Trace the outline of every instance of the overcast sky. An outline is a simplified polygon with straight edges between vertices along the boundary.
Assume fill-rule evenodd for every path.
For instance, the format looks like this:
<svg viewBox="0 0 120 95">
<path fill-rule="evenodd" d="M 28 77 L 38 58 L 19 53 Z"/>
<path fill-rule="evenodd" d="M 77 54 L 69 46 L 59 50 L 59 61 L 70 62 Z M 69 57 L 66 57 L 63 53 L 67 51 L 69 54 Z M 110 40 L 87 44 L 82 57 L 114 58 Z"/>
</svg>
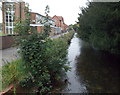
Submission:
<svg viewBox="0 0 120 95">
<path fill-rule="evenodd" d="M 87 1 L 88 0 L 23 0 L 29 3 L 30 7 L 30 10 L 31 8 L 33 12 L 37 12 L 43 15 L 44 15 L 44 12 L 46 5 L 49 5 L 50 9 L 50 11 L 49 15 L 52 16 L 56 15 L 59 16 L 63 16 L 65 21 L 65 23 L 69 25 L 70 24 L 74 24 L 75 22 L 76 21 L 77 21 L 78 14 L 80 11 L 79 7 L 85 6 Z"/>
<path fill-rule="evenodd" d="M 69 25 L 70 24 L 74 24 L 75 22 L 76 20 L 77 22 L 78 13 L 80 13 L 80 11 L 79 7 L 86 6 L 87 0 L 23 0 L 28 3 L 29 3 L 30 7 L 30 10 L 31 8 L 33 12 L 37 12 L 43 15 L 45 15 L 44 12 L 46 5 L 49 5 L 50 9 L 50 11 L 49 15 L 52 16 L 56 15 L 59 16 L 63 16 L 64 18 L 65 23 Z M 0 14 L 0 20 L 1 18 L 1 12 Z"/>
</svg>

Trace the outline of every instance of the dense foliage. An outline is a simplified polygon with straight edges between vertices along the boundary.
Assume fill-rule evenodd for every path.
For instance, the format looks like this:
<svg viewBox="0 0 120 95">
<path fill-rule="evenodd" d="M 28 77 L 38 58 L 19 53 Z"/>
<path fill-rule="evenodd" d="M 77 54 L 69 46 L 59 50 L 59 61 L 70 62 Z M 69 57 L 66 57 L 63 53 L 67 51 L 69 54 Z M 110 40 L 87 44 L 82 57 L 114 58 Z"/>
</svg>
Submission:
<svg viewBox="0 0 120 95">
<path fill-rule="evenodd" d="M 21 56 L 24 63 L 22 65 L 24 69 L 27 74 L 26 76 L 20 83 L 22 87 L 26 87 L 30 88 L 34 86 L 38 87 L 38 91 L 43 94 L 47 93 L 50 91 L 55 80 L 57 80 L 61 78 L 61 74 L 64 72 L 66 72 L 69 68 L 66 64 L 68 63 L 66 59 L 67 50 L 68 46 L 68 42 L 72 36 L 72 33 L 69 33 L 57 39 L 50 39 L 48 35 L 49 33 L 46 34 L 46 32 L 38 33 L 36 31 L 32 31 L 31 33 L 31 30 L 28 24 L 29 23 L 26 19 L 26 21 L 17 23 L 15 28 L 16 32 L 20 35 L 17 38 L 17 43 L 19 43 L 20 52 L 20 56 Z"/>
<path fill-rule="evenodd" d="M 50 90 L 51 86 L 54 81 L 55 80 L 60 79 L 61 73 L 66 71 L 69 68 L 65 65 L 67 64 L 66 55 L 68 46 L 68 42 L 67 42 L 66 38 L 61 38 L 52 40 L 48 38 L 44 38 L 40 33 L 37 33 L 30 35 L 25 39 L 24 38 L 21 44 L 20 42 L 20 51 L 22 58 L 25 62 L 25 64 L 23 64 L 23 67 L 27 70 L 28 74 L 28 76 L 21 82 L 22 86 L 29 87 L 30 87 L 30 83 L 32 87 L 34 83 L 35 85 L 40 87 L 40 93 L 46 92 Z"/>
<path fill-rule="evenodd" d="M 46 94 L 46 93 L 50 92 L 50 91 L 55 80 L 57 80 L 61 78 L 61 74 L 66 72 L 69 68 L 67 64 L 66 55 L 67 53 L 68 43 L 73 33 L 69 33 L 65 35 L 62 37 L 56 39 L 52 39 L 49 37 L 50 31 L 51 29 L 49 24 L 47 23 L 48 19 L 49 7 L 47 6 L 45 11 L 46 13 L 46 21 L 43 32 L 39 33 L 36 31 L 32 31 L 30 25 L 29 27 L 30 22 L 29 15 L 28 15 L 26 20 L 24 21 L 18 21 L 16 24 L 14 29 L 19 36 L 18 36 L 16 40 L 19 45 L 20 53 L 20 55 L 24 63 L 21 63 L 26 73 L 26 77 L 20 82 L 21 86 L 27 88 L 38 87 L 38 92 L 42 94 Z M 27 14 L 29 14 L 28 12 Z"/>
<path fill-rule="evenodd" d="M 79 30 L 78 33 L 80 37 L 84 40 L 88 42 L 95 48 L 102 50 L 108 51 L 112 53 L 119 54 L 120 54 L 120 22 L 120 2 L 106 2 L 108 3 L 102 2 L 90 2 L 86 8 L 81 8 L 82 12 L 83 13 L 79 14 L 78 22 L 79 26 Z"/>
<path fill-rule="evenodd" d="M 24 37 L 26 38 L 19 37 L 22 38 L 20 42 L 19 41 L 21 47 L 20 48 L 22 59 L 20 59 L 13 61 L 9 63 L 9 62 L 1 68 L 0 67 L 0 72 L 2 75 L 2 79 L 0 76 L 0 83 L 2 83 L 2 86 L 0 87 L 0 91 L 4 90 L 7 87 L 12 84 L 15 84 L 20 82 L 21 86 L 24 87 L 31 88 L 35 86 L 39 87 L 39 92 L 42 93 L 46 91 L 46 90 L 49 91 L 52 86 L 53 83 L 54 85 L 54 81 L 57 80 L 61 79 L 62 75 L 60 74 L 64 74 L 69 68 L 70 67 L 66 66 L 67 62 L 66 57 L 67 50 L 69 41 L 70 41 L 73 34 L 73 32 L 71 32 L 66 34 L 65 34 L 59 38 L 51 40 L 50 39 L 46 39 L 46 41 L 42 40 L 40 40 L 44 37 L 40 34 L 39 33 L 30 35 L 29 36 L 28 38 Z M 24 40 L 27 39 L 29 40 Z M 30 41 L 33 40 L 32 42 Z M 35 44 L 34 42 L 35 40 Z M 25 42 L 22 42 L 23 41 Z"/>
</svg>

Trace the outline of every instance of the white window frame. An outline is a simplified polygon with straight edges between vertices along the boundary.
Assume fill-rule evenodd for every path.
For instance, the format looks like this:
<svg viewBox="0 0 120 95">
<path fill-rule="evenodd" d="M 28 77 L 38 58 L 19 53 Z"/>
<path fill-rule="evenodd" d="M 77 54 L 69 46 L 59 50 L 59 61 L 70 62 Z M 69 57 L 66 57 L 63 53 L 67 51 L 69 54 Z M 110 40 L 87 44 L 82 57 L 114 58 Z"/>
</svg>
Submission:
<svg viewBox="0 0 120 95">
<path fill-rule="evenodd" d="M 13 9 L 14 5 L 13 3 L 6 3 L 6 5 L 11 5 L 12 7 L 11 6 L 12 10 L 8 11 L 10 10 L 6 10 L 4 13 L 5 17 L 5 33 L 8 34 L 14 34 L 13 30 L 14 28 L 14 20 L 13 22 L 14 18 L 14 7 Z M 8 15 L 8 22 L 6 22 L 6 13 Z M 9 17 L 11 16 L 11 18 L 12 22 L 10 22 L 10 18 Z M 6 23 L 8 23 L 7 27 L 6 24 Z M 12 23 L 12 24 L 11 26 L 10 23 Z M 8 32 L 7 30 L 8 28 Z M 12 29 L 12 33 L 11 31 Z M 11 14 L 11 15 L 10 15 L 10 14 Z"/>
</svg>

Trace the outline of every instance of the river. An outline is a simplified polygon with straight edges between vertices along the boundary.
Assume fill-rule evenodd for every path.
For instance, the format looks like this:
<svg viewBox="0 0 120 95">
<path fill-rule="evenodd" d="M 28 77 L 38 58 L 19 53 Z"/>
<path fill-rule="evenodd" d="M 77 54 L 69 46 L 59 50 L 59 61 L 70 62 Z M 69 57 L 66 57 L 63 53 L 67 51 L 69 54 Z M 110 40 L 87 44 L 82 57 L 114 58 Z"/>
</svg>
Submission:
<svg viewBox="0 0 120 95">
<path fill-rule="evenodd" d="M 68 57 L 67 55 L 68 60 L 70 63 L 71 70 L 67 72 L 66 76 L 68 81 L 67 83 L 61 83 L 55 88 L 59 88 L 61 93 L 120 93 L 119 87 L 120 85 L 120 71 L 119 73 L 120 65 L 120 60 L 118 56 L 113 55 L 106 52 L 101 51 L 91 48 L 89 44 L 85 42 L 78 38 L 76 32 L 73 38 L 72 37 L 71 43 L 68 49 Z"/>
<path fill-rule="evenodd" d="M 83 41 L 77 37 L 77 33 L 76 32 L 74 36 L 72 39 L 69 47 L 68 50 L 67 58 L 69 63 L 70 63 L 69 65 L 71 68 L 72 69 L 65 74 L 67 75 L 64 75 L 61 81 L 55 82 L 53 91 L 51 92 L 55 93 L 118 93 L 119 95 L 120 91 L 119 89 L 120 87 L 120 71 L 119 73 L 120 65 L 120 57 L 112 54 L 110 54 L 107 52 L 100 51 L 92 48 L 91 47 L 89 44 Z M 20 93 L 24 93 L 30 92 L 25 90 L 25 91 L 18 86 L 17 88 L 17 92 Z M 67 80 L 66 82 L 64 81 Z M 52 94 L 55 95 L 57 94 Z M 73 94 L 69 94 L 71 95 Z"/>
</svg>

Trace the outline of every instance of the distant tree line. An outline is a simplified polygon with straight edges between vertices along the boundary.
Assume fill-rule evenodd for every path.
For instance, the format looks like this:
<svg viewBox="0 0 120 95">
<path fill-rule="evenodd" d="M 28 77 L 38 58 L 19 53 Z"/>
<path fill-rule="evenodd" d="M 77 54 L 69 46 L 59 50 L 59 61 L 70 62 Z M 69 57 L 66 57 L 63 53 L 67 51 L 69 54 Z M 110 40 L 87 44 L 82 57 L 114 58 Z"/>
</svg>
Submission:
<svg viewBox="0 0 120 95">
<path fill-rule="evenodd" d="M 88 42 L 95 48 L 102 50 L 108 51 L 112 53 L 119 54 L 120 54 L 120 2 L 89 2 L 88 6 L 85 8 L 81 8 L 82 13 L 80 15 L 79 13 L 78 22 L 79 26 L 78 30 L 78 34 L 80 38 Z"/>
</svg>

